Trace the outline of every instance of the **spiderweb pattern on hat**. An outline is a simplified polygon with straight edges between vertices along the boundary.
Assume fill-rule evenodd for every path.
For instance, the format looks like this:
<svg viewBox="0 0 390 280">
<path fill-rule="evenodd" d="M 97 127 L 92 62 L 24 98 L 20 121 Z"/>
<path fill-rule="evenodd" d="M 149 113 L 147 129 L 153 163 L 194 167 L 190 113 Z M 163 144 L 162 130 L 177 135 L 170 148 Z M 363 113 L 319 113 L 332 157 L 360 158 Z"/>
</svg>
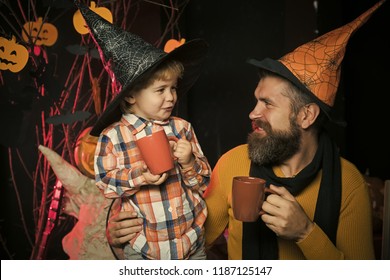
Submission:
<svg viewBox="0 0 390 280">
<path fill-rule="evenodd" d="M 105 68 L 114 83 L 118 81 L 121 86 L 117 88 L 117 92 L 126 87 L 141 73 L 151 66 L 156 61 L 161 57 L 165 55 L 164 51 L 157 48 L 145 41 L 140 37 L 132 33 L 127 32 L 112 24 L 92 11 L 86 6 L 76 2 L 91 31 L 91 35 L 96 43 Z"/>
<path fill-rule="evenodd" d="M 340 79 L 340 66 L 345 54 L 347 42 L 352 34 L 366 22 L 374 11 L 386 1 L 382 0 L 376 4 L 360 16 L 353 21 L 339 28 L 327 33 L 316 39 L 297 48 L 278 60 L 283 64 L 315 95 L 322 101 L 329 106 L 333 106 Z"/>
</svg>

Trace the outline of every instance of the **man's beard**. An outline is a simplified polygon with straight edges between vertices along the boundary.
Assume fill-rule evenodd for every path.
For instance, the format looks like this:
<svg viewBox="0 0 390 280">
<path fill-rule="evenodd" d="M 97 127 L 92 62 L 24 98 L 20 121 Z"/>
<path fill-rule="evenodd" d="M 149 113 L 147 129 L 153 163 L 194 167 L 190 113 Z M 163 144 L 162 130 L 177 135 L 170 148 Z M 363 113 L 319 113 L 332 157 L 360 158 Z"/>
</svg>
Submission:
<svg viewBox="0 0 390 280">
<path fill-rule="evenodd" d="M 273 131 L 269 123 L 266 123 L 260 120 L 255 121 L 256 125 L 265 131 L 267 135 L 263 137 L 260 136 L 255 132 L 250 133 L 248 137 L 248 144 L 249 158 L 255 163 L 261 165 L 278 165 L 292 157 L 300 149 L 301 133 L 295 120 L 290 119 L 290 130 L 286 131 Z"/>
</svg>

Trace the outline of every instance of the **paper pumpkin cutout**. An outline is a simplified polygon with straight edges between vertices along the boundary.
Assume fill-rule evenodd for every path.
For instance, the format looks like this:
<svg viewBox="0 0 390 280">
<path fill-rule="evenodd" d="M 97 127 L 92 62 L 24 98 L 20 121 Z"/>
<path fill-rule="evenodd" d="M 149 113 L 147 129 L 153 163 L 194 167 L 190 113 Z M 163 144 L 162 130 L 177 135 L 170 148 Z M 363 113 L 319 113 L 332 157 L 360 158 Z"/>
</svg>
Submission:
<svg viewBox="0 0 390 280">
<path fill-rule="evenodd" d="M 12 38 L 9 40 L 3 37 L 0 37 L 0 70 L 8 70 L 15 73 L 20 71 L 24 68 L 28 61 L 29 57 L 29 53 L 27 49 L 22 45 L 21 45 L 16 42 L 16 39 L 13 35 Z"/>
<path fill-rule="evenodd" d="M 78 33 L 83 35 L 89 33 L 89 30 L 82 15 L 81 16 L 80 10 L 77 10 L 74 15 L 73 18 L 73 24 L 75 28 Z M 113 23 L 113 18 L 112 14 L 110 10 L 104 7 L 96 7 L 96 3 L 92 0 L 90 4 L 90 9 L 94 12 L 102 17 L 108 21 L 108 22 Z"/>
<path fill-rule="evenodd" d="M 24 42 L 31 42 L 35 45 L 41 45 L 52 46 L 57 41 L 58 37 L 58 32 L 56 27 L 52 24 L 47 22 L 43 22 L 40 16 L 37 21 L 33 22 L 34 21 L 26 22 L 23 27 L 22 34 Z"/>
<path fill-rule="evenodd" d="M 175 39 L 171 39 L 167 41 L 164 47 L 164 51 L 167 53 L 171 52 L 171 51 L 180 46 L 184 44 L 186 40 L 183 38 L 179 41 Z"/>
<path fill-rule="evenodd" d="M 74 151 L 74 156 L 75 162 L 80 171 L 86 176 L 93 179 L 95 178 L 94 167 L 94 157 L 95 151 L 97 144 L 98 137 L 92 136 L 88 133 L 91 131 L 92 127 L 88 127 L 81 132 L 77 139 L 76 144 Z"/>
</svg>

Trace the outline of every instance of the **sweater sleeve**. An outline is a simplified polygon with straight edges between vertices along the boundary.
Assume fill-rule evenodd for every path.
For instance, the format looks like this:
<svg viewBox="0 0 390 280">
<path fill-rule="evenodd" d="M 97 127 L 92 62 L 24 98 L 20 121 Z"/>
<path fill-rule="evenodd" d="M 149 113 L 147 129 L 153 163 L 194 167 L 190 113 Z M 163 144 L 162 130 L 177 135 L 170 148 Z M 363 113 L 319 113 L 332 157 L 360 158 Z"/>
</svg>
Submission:
<svg viewBox="0 0 390 280">
<path fill-rule="evenodd" d="M 205 224 L 206 238 L 206 245 L 210 246 L 228 227 L 228 237 L 227 242 L 229 259 L 241 259 L 242 253 L 241 242 L 242 244 L 242 222 L 235 219 L 234 216 L 231 203 L 231 198 L 232 180 L 234 176 L 244 176 L 249 174 L 250 161 L 249 161 L 247 149 L 247 145 L 241 145 L 232 149 L 220 157 L 216 165 L 211 176 L 211 182 L 205 196 L 206 203 L 208 207 L 208 217 Z"/>
<path fill-rule="evenodd" d="M 224 189 L 220 181 L 219 174 L 219 166 L 218 162 L 212 173 L 211 177 L 211 181 L 209 186 L 204 195 L 208 209 L 208 216 L 205 223 L 206 235 L 206 247 L 210 247 L 213 243 L 224 231 L 228 224 L 229 218 L 228 211 L 227 207 L 228 207 L 227 197 Z"/>
<path fill-rule="evenodd" d="M 342 203 L 340 211 L 339 223 L 338 227 L 336 247 L 317 224 L 313 231 L 303 240 L 297 243 L 297 244 L 307 259 L 355 259 L 353 260 L 361 259 L 366 260 L 375 258 L 373 243 L 371 203 L 368 188 L 363 177 L 357 169 L 349 162 L 342 160 L 343 176 L 343 186 Z"/>
</svg>

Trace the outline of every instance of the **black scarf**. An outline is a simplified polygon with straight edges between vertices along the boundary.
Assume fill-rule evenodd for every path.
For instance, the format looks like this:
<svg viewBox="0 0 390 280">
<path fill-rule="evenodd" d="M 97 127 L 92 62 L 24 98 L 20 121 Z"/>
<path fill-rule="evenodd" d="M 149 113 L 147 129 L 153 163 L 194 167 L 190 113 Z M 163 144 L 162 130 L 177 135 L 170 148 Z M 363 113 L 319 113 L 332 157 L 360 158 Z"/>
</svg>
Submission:
<svg viewBox="0 0 390 280">
<path fill-rule="evenodd" d="M 327 133 L 323 131 L 319 137 L 319 145 L 315 156 L 312 162 L 293 178 L 285 178 L 277 177 L 270 166 L 260 166 L 252 162 L 249 174 L 251 176 L 262 178 L 267 181 L 267 185 L 271 184 L 286 187 L 293 196 L 297 195 L 311 183 L 322 168 L 322 177 L 317 202 L 314 218 L 314 222 L 320 226 L 334 244 L 336 244 L 336 237 L 341 200 L 341 167 L 338 149 L 332 141 Z M 263 221 L 259 218 L 256 222 L 243 222 L 242 257 L 244 260 L 263 259 L 278 259 L 278 246 L 276 234 L 267 227 Z"/>
</svg>

